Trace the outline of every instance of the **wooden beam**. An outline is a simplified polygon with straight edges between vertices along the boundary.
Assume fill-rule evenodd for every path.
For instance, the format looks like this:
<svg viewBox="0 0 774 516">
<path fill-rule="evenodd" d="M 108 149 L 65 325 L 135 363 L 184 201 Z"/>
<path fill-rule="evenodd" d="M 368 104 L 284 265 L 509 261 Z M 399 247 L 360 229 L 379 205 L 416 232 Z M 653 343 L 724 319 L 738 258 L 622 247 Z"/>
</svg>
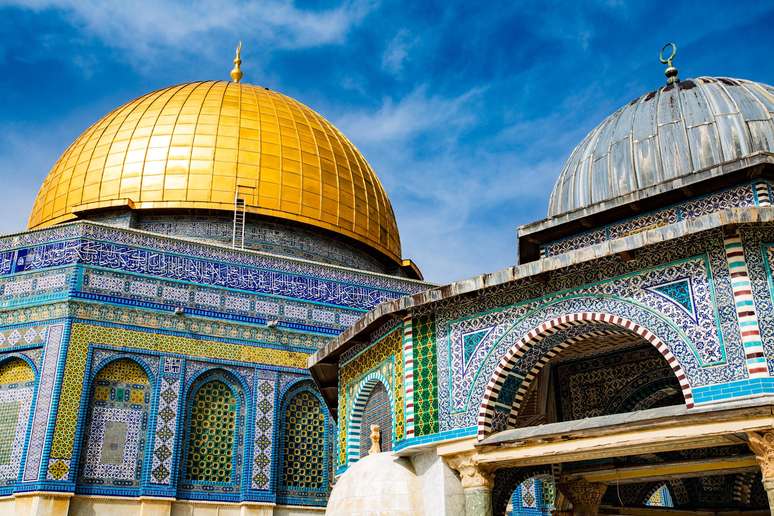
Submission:
<svg viewBox="0 0 774 516">
<path fill-rule="evenodd" d="M 632 431 L 611 435 L 579 437 L 540 443 L 517 443 L 495 447 L 481 448 L 476 461 L 482 464 L 490 464 L 498 467 L 537 465 L 653 453 L 685 449 L 703 448 L 739 444 L 736 434 L 745 428 L 756 429 L 770 428 L 774 426 L 774 417 L 767 416 L 735 421 L 711 422 L 684 425 L 676 424 L 671 427 Z"/>
<path fill-rule="evenodd" d="M 663 463 L 602 470 L 573 472 L 566 475 L 570 478 L 582 478 L 590 482 L 617 483 L 651 482 L 676 478 L 689 478 L 697 476 L 723 474 L 728 472 L 757 471 L 759 468 L 754 455 L 714 458 Z"/>
</svg>

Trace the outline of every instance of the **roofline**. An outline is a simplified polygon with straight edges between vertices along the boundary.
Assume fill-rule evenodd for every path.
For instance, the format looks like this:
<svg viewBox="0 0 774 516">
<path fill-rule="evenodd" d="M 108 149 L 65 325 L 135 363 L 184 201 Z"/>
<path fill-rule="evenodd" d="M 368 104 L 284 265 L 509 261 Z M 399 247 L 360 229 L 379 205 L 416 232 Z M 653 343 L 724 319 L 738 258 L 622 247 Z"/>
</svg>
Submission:
<svg viewBox="0 0 774 516">
<path fill-rule="evenodd" d="M 703 193 L 709 193 L 730 183 L 763 176 L 767 174 L 774 176 L 774 153 L 761 151 L 743 158 L 714 165 L 693 173 L 666 181 L 640 190 L 555 216 L 522 225 L 517 228 L 520 263 L 538 259 L 540 245 L 626 217 L 645 211 L 640 203 L 648 199 L 648 211 L 670 205 Z"/>
<path fill-rule="evenodd" d="M 745 224 L 774 222 L 774 207 L 727 208 L 697 218 L 687 219 L 665 226 L 561 254 L 444 285 L 380 304 L 308 359 L 308 366 L 315 377 L 315 367 L 321 364 L 330 364 L 344 352 L 363 340 L 362 335 L 379 325 L 388 317 L 405 314 L 410 311 L 433 303 L 520 280 L 537 277 L 544 274 L 612 255 L 623 254 L 645 247 L 724 227 Z"/>
</svg>

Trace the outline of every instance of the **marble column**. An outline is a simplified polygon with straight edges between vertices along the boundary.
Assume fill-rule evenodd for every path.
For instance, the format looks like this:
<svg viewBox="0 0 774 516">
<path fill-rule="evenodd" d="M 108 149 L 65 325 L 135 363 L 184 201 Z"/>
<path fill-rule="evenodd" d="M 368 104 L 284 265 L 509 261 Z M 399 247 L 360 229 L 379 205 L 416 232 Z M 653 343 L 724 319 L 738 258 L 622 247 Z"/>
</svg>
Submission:
<svg viewBox="0 0 774 516">
<path fill-rule="evenodd" d="M 492 493 L 493 477 L 490 471 L 483 467 L 476 461 L 474 452 L 450 457 L 446 459 L 448 465 L 459 473 L 465 500 L 465 516 L 492 516 Z"/>
<path fill-rule="evenodd" d="M 762 474 L 762 482 L 768 498 L 771 515 L 774 516 L 774 430 L 769 430 L 765 432 L 748 432 L 748 445 L 755 455 Z"/>
<path fill-rule="evenodd" d="M 572 503 L 574 516 L 597 516 L 602 498 L 608 486 L 603 483 L 595 483 L 589 482 L 584 479 L 573 479 L 575 480 L 562 479 L 557 483 L 557 487 L 566 498 Z"/>
</svg>

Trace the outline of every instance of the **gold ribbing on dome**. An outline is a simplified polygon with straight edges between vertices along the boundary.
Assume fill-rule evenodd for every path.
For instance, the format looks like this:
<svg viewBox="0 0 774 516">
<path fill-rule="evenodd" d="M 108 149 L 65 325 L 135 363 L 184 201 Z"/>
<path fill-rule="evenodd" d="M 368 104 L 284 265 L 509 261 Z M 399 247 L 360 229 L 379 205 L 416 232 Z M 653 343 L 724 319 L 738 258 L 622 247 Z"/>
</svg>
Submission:
<svg viewBox="0 0 774 516">
<path fill-rule="evenodd" d="M 679 82 L 677 67 L 674 67 L 672 62 L 676 55 L 677 47 L 675 43 L 669 42 L 663 46 L 659 54 L 659 59 L 662 64 L 666 64 L 667 67 L 664 73 L 667 78 L 667 84 L 673 84 Z M 666 57 L 664 57 L 664 51 L 668 48 L 670 48 L 670 54 Z"/>
<path fill-rule="evenodd" d="M 241 57 L 241 51 L 242 43 L 240 40 L 236 48 L 235 57 L 233 60 L 234 66 L 230 73 L 231 77 L 234 83 L 239 83 L 243 76 L 240 66 L 242 62 Z"/>
<path fill-rule="evenodd" d="M 297 101 L 279 93 L 249 84 L 224 81 L 186 83 L 155 91 L 117 108 L 90 127 L 64 152 L 45 179 L 37 197 L 29 221 L 29 228 L 43 227 L 85 216 L 88 210 L 121 207 L 139 210 L 173 208 L 222 210 L 232 213 L 237 188 L 245 199 L 247 212 L 308 224 L 350 237 L 400 263 L 401 253 L 399 234 L 392 207 L 379 179 L 355 146 L 325 118 Z"/>
</svg>

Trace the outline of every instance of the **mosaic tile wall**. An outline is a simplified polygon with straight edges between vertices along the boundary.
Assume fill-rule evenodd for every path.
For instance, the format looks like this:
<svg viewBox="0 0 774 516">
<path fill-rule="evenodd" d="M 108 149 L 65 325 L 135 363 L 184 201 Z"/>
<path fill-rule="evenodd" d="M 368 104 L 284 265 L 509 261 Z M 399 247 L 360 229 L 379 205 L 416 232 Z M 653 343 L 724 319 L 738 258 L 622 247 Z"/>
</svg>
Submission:
<svg viewBox="0 0 774 516">
<path fill-rule="evenodd" d="M 79 479 L 79 484 L 121 487 L 136 487 L 140 485 L 148 428 L 152 385 L 147 374 L 137 362 L 120 358 L 109 363 L 98 372 L 92 383 L 88 418 Z"/>
<path fill-rule="evenodd" d="M 123 347 L 146 351 L 185 354 L 195 348 L 197 356 L 213 359 L 229 360 L 235 358 L 251 363 L 257 363 L 305 369 L 307 354 L 299 352 L 290 352 L 212 340 L 203 340 L 175 334 L 166 334 L 158 330 L 152 331 L 132 330 L 116 326 L 75 323 L 72 328 L 66 363 L 63 375 L 63 383 L 69 386 L 59 399 L 59 407 L 51 450 L 52 463 L 56 459 L 69 460 L 71 456 L 82 388 L 79 380 L 83 377 L 89 343 L 103 343 L 120 342 Z"/>
<path fill-rule="evenodd" d="M 385 269 L 377 260 L 336 238 L 325 238 L 319 230 L 310 230 L 264 219 L 257 220 L 252 216 L 248 215 L 245 231 L 245 247 L 261 251 L 304 259 L 328 263 L 370 271 L 381 272 Z M 192 215 L 173 219 L 168 215 L 150 215 L 138 212 L 133 224 L 136 229 L 178 237 L 198 240 L 219 242 L 230 246 L 232 242 L 233 215 Z"/>
<path fill-rule="evenodd" d="M 138 306 L 154 302 L 160 309 L 181 306 L 194 315 L 203 315 L 263 324 L 269 320 L 281 321 L 283 326 L 335 335 L 352 324 L 363 315 L 363 310 L 354 310 L 337 307 L 323 307 L 313 304 L 263 297 L 221 289 L 208 289 L 192 283 L 184 284 L 177 282 L 138 277 L 116 272 L 86 270 L 83 275 L 83 282 L 76 296 L 88 299 L 103 300 Z"/>
<path fill-rule="evenodd" d="M 546 491 L 544 488 L 544 481 L 533 477 L 525 480 L 515 489 L 511 498 L 509 506 L 511 510 L 505 513 L 509 516 L 544 516 L 552 514 L 553 506 L 553 500 L 546 500 L 552 494 L 550 490 Z"/>
<path fill-rule="evenodd" d="M 0 485 L 7 486 L 15 484 L 18 476 L 29 425 L 29 417 L 35 384 L 35 374 L 29 364 L 19 357 L 11 357 L 4 360 L 0 365 Z"/>
<path fill-rule="evenodd" d="M 38 398 L 31 406 L 30 445 L 14 447 L 21 455 L 22 483 L 15 486 L 9 475 L 9 489 L 27 491 L 53 489 L 98 495 L 163 496 L 204 500 L 277 502 L 313 505 L 323 505 L 330 488 L 335 430 L 320 395 L 309 388 L 299 400 L 313 396 L 324 425 L 296 427 L 310 440 L 304 454 L 304 464 L 321 464 L 323 475 L 297 468 L 283 478 L 280 459 L 285 413 L 277 409 L 285 392 L 300 380 L 309 379 L 305 359 L 377 303 L 425 289 L 424 283 L 377 274 L 85 223 L 77 223 L 0 238 L 0 320 L 0 352 L 27 357 L 42 370 Z M 215 369 L 234 392 L 238 409 L 233 413 L 231 400 L 224 401 L 218 415 L 203 410 L 193 397 L 218 398 L 217 389 L 195 390 Z M 94 379 L 105 364 L 116 359 L 137 361 L 145 375 L 142 381 L 130 374 L 105 376 L 117 366 L 110 366 Z M 235 413 L 233 438 L 214 432 Z M 220 460 L 212 464 L 203 460 L 202 450 Z M 231 456 L 220 447 L 231 441 Z M 402 375 L 402 361 L 394 374 Z M 192 418 L 202 425 L 186 423 Z"/>
<path fill-rule="evenodd" d="M 177 281 L 191 282 L 205 287 L 234 289 L 250 293 L 282 297 L 354 309 L 368 310 L 381 302 L 426 289 L 425 283 L 388 276 L 306 262 L 168 238 L 146 233 L 84 223 L 78 223 L 0 239 L 0 276 L 35 271 L 77 264 Z"/>
<path fill-rule="evenodd" d="M 435 306 L 438 364 L 449 363 L 451 368 L 438 368 L 439 432 L 475 427 L 479 408 L 487 384 L 499 360 L 516 340 L 549 319 L 564 314 L 591 312 L 614 314 L 630 320 L 651 331 L 669 345 L 669 349 L 685 372 L 689 386 L 713 385 L 747 378 L 744 350 L 741 344 L 721 231 L 711 231 L 679 241 L 642 249 L 634 260 L 627 262 L 615 257 L 604 258 L 591 264 L 582 264 L 548 277 L 546 284 L 535 284 L 525 280 L 487 290 L 486 294 L 439 303 Z"/>
<path fill-rule="evenodd" d="M 774 278 L 772 274 L 774 263 L 774 227 L 767 225 L 759 226 L 740 226 L 740 232 L 749 273 L 749 288 L 752 292 L 755 308 L 760 315 L 758 321 L 760 337 L 767 364 L 768 376 L 774 374 L 774 317 L 765 314 L 774 314 Z"/>
<path fill-rule="evenodd" d="M 435 319 L 432 314 L 412 317 L 414 346 L 413 350 L 414 372 L 414 400 L 415 436 L 421 436 L 433 434 L 438 432 L 438 396 L 437 373 L 437 355 L 435 351 Z"/>
<path fill-rule="evenodd" d="M 349 362 L 340 366 L 339 377 L 340 392 L 339 399 L 341 413 L 347 416 L 339 420 L 346 424 L 339 424 L 339 465 L 344 466 L 351 460 L 356 460 L 360 456 L 360 424 L 367 397 L 375 384 L 370 378 L 377 378 L 385 385 L 394 407 L 392 417 L 393 428 L 392 433 L 394 441 L 401 441 L 405 436 L 405 421 L 402 342 L 403 328 L 401 324 L 391 329 L 387 334 L 374 341 L 368 348 L 351 358 Z M 363 399 L 356 399 L 364 394 Z"/>
<path fill-rule="evenodd" d="M 520 387 L 520 380 L 560 343 L 590 331 L 615 333 L 633 328 L 645 329 L 662 343 L 661 355 L 673 362 L 674 375 L 662 379 L 665 384 L 678 381 L 688 406 L 760 392 L 774 392 L 774 383 L 751 381 L 750 343 L 743 342 L 738 307 L 750 304 L 733 284 L 726 248 L 727 236 L 720 230 L 711 230 L 691 236 L 639 249 L 630 260 L 612 256 L 569 267 L 536 283 L 529 278 L 489 288 L 471 295 L 436 302 L 413 314 L 414 404 L 416 437 L 397 443 L 399 448 L 447 438 L 476 435 L 480 405 L 491 376 L 503 356 L 518 340 L 554 318 L 568 314 L 610 314 L 593 325 L 587 323 L 540 338 L 518 358 L 511 400 Z M 774 262 L 774 229 L 771 225 L 739 226 L 745 251 L 740 259 L 747 260 L 755 310 L 761 314 L 774 313 L 774 281 L 770 273 Z M 358 375 L 348 372 L 349 367 L 363 377 L 379 360 L 354 366 L 355 360 L 374 349 L 361 344 L 343 356 L 340 386 L 348 400 L 340 400 L 340 412 L 350 414 L 352 390 L 346 388 Z M 771 317 L 759 316 L 761 337 L 766 356 L 774 358 L 774 326 Z M 346 437 L 339 427 L 339 465 L 346 462 Z M 631 398 L 625 410 L 637 410 L 644 401 Z M 432 364 L 429 374 L 423 374 L 424 364 Z M 617 327 L 617 320 L 627 321 L 628 327 Z M 769 357 L 769 370 L 774 366 Z"/>
<path fill-rule="evenodd" d="M 758 183 L 751 183 L 724 190 L 651 212 L 644 213 L 624 220 L 572 236 L 541 246 L 541 257 L 552 256 L 607 241 L 627 236 L 687 219 L 694 218 L 726 208 L 750 207 L 759 205 L 758 194 L 756 187 Z"/>
</svg>

